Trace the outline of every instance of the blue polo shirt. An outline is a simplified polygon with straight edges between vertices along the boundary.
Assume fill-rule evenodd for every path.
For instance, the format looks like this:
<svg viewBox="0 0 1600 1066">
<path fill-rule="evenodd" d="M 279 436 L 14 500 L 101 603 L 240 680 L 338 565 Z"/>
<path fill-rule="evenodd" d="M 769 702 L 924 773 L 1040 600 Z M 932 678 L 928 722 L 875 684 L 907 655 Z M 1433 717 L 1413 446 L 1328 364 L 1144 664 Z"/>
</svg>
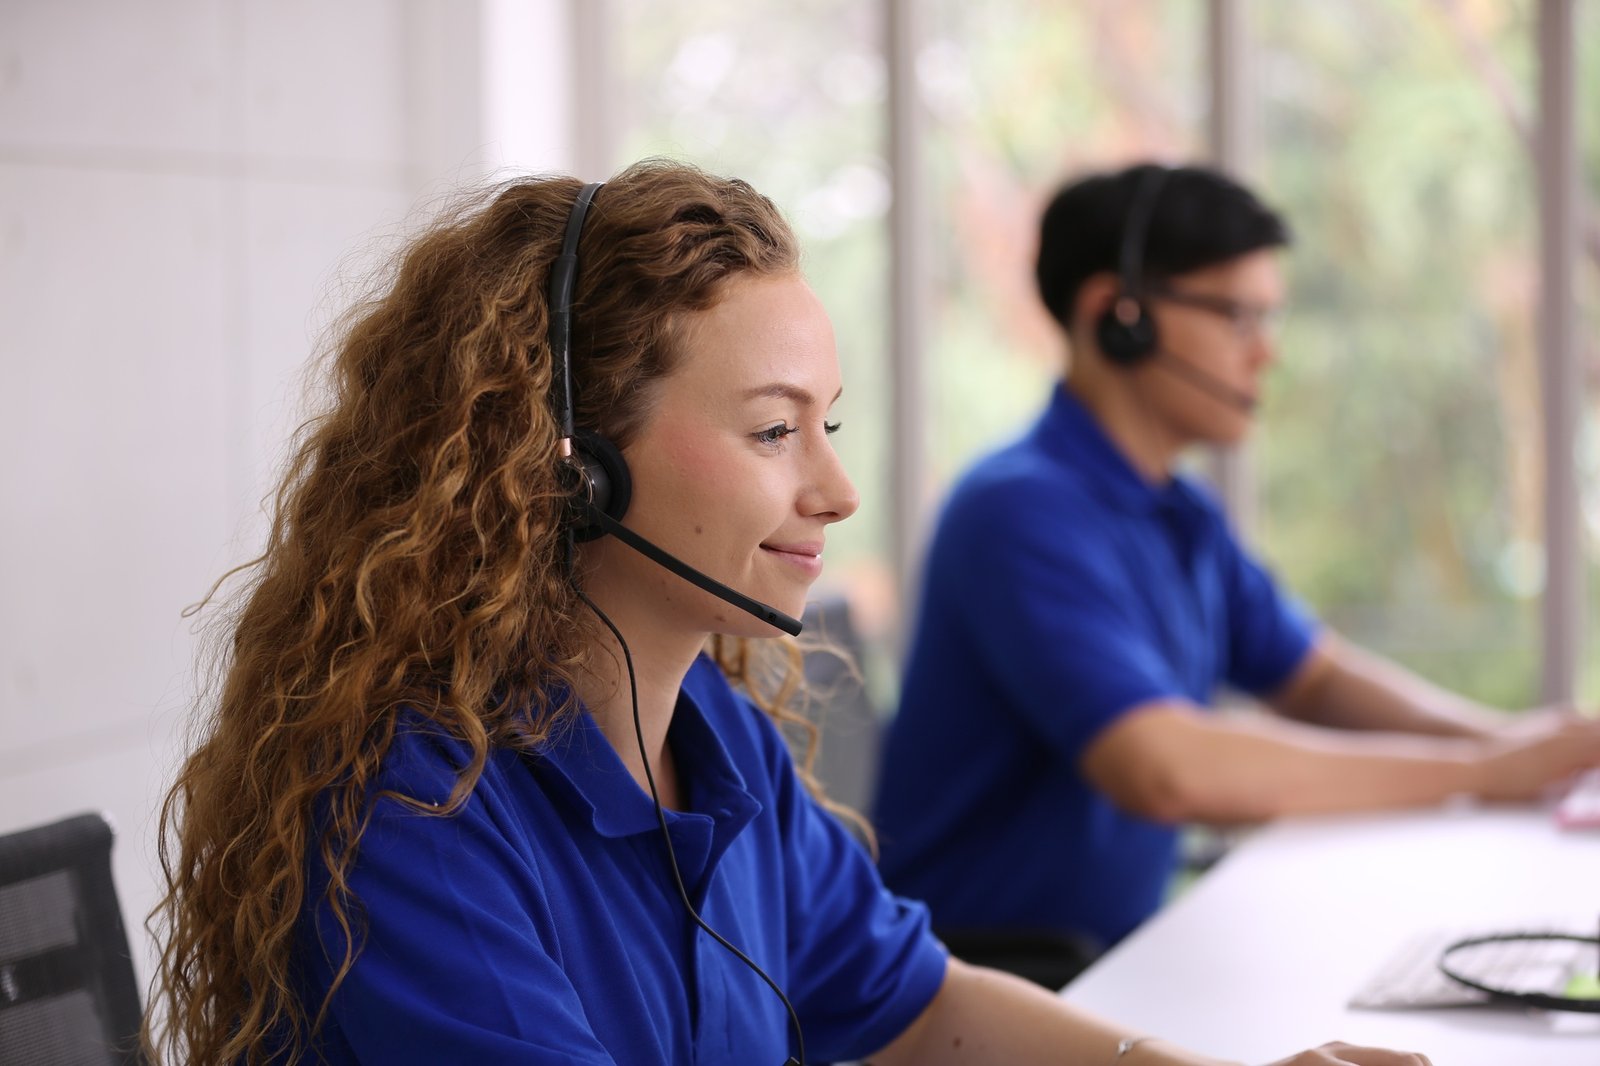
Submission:
<svg viewBox="0 0 1600 1066">
<path fill-rule="evenodd" d="M 459 815 L 419 815 L 393 799 L 378 799 L 350 881 L 367 921 L 365 944 L 333 1000 L 318 1048 L 330 1064 L 530 1064 L 780 1066 L 792 1044 L 787 1013 L 753 972 L 691 924 L 673 884 L 653 807 L 587 712 L 536 755 L 492 750 L 482 778 Z M 887 894 L 864 850 L 804 792 L 772 721 L 732 690 L 716 666 L 702 657 L 684 682 L 669 736 L 685 790 L 686 810 L 666 817 L 689 895 L 709 925 L 751 957 L 787 992 L 800 1018 L 812 1063 L 859 1057 L 888 1044 L 925 1009 L 944 979 L 945 952 L 929 933 L 925 909 Z M 429 802 L 443 802 L 467 756 L 465 746 L 416 719 L 394 740 L 378 786 Z M 344 942 L 327 913 L 301 928 L 309 1011 L 320 1005 Z"/>
<path fill-rule="evenodd" d="M 928 902 L 936 928 L 1024 928 L 1086 933 L 1109 946 L 1156 910 L 1176 861 L 1176 829 L 1123 812 L 1084 780 L 1079 765 L 1083 750 L 1106 726 L 1140 704 L 1175 698 L 1206 706 L 1221 682 L 1260 695 L 1284 683 L 1309 652 L 1313 625 L 1236 542 L 1216 505 L 1197 485 L 1180 476 L 1158 486 L 1144 481 L 1070 392 L 1058 386 L 1045 413 L 1023 438 L 980 461 L 955 487 L 933 537 L 899 708 L 887 736 L 875 812 L 884 880 L 892 889 Z"/>
</svg>

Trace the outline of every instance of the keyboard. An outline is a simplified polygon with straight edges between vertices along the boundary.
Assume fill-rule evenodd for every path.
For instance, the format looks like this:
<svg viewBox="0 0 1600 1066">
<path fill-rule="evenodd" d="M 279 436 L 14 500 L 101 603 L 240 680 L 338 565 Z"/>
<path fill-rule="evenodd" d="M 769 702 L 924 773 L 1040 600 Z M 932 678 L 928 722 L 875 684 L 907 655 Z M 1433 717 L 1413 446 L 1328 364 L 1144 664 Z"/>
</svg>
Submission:
<svg viewBox="0 0 1600 1066">
<path fill-rule="evenodd" d="M 1511 930 L 1503 926 L 1500 930 L 1467 929 L 1437 930 L 1417 935 L 1396 951 L 1348 1001 L 1351 1008 L 1375 1010 L 1420 1009 L 1482 1005 L 1489 998 L 1448 978 L 1438 968 L 1439 958 L 1451 944 L 1468 937 Z M 1560 994 L 1577 972 L 1593 973 L 1599 960 L 1595 946 L 1566 941 L 1514 941 L 1481 945 L 1454 954 L 1451 965 L 1460 972 L 1494 987 L 1520 991 Z M 1576 923 L 1542 922 L 1519 931 L 1555 930 L 1576 932 Z"/>
<path fill-rule="evenodd" d="M 1600 828 L 1600 769 L 1592 769 L 1579 775 L 1556 807 L 1556 819 L 1562 826 L 1570 828 Z"/>
</svg>

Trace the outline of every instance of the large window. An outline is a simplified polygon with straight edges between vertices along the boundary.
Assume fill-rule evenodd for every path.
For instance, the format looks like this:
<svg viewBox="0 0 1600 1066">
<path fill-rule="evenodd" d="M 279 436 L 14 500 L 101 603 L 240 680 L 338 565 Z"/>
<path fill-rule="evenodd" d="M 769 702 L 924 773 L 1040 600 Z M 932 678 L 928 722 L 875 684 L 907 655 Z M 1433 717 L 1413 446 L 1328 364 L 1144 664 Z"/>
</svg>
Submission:
<svg viewBox="0 0 1600 1066">
<path fill-rule="evenodd" d="M 1577 43 L 1577 125 L 1580 169 L 1578 216 L 1579 260 L 1577 266 L 1578 306 L 1578 353 L 1585 392 L 1584 415 L 1578 462 L 1587 560 L 1600 555 L 1600 2 L 1577 0 L 1574 39 Z M 1590 706 L 1600 702 L 1600 570 L 1591 565 L 1586 567 L 1588 579 L 1586 651 L 1582 661 L 1581 699 Z"/>
<path fill-rule="evenodd" d="M 1539 692 L 1546 480 L 1539 341 L 1538 0 L 1454 4 L 1443 0 L 1235 0 L 1245 28 L 1242 90 L 1246 178 L 1290 219 L 1298 238 L 1287 260 L 1293 303 L 1256 441 L 1250 533 L 1288 586 L 1344 634 L 1474 697 L 1510 707 L 1530 703 Z M 925 126 L 916 176 L 924 195 L 925 382 L 927 496 L 936 501 L 973 456 L 1031 420 L 1064 358 L 1062 340 L 1037 303 L 1031 273 L 1037 218 L 1047 196 L 1065 176 L 1143 158 L 1206 159 L 1213 77 L 1207 46 L 1211 19 L 1230 6 L 1198 0 L 922 0 L 910 6 L 922 32 L 910 64 Z M 917 545 L 898 543 L 890 512 L 889 239 L 887 0 L 697 1 L 608 0 L 620 159 L 661 152 L 747 177 L 788 209 L 806 248 L 808 273 L 835 319 L 847 384 L 840 448 L 864 495 L 862 511 L 831 538 L 829 580 L 849 587 L 867 630 L 890 635 L 898 626 L 892 557 Z M 1600 215 L 1583 218 L 1579 342 L 1586 396 L 1579 454 L 1588 551 L 1600 548 L 1600 348 Z M 1600 201 L 1600 4 L 1577 0 L 1578 100 L 1585 205 Z M 1600 637 L 1589 636 L 1582 692 L 1600 697 Z M 1589 576 L 1590 635 L 1600 631 L 1600 571 Z"/>
<path fill-rule="evenodd" d="M 1538 598 L 1543 588 L 1541 411 L 1535 314 L 1538 272 L 1537 179 L 1531 143 L 1535 103 L 1533 5 L 1528 2 L 1450 5 L 1418 0 L 1348 0 L 1339 4 L 1262 2 L 1250 6 L 1258 51 L 1259 185 L 1290 219 L 1298 237 L 1289 258 L 1293 305 L 1258 444 L 1263 546 L 1289 584 L 1344 634 L 1473 696 L 1508 706 L 1524 705 L 1538 695 Z"/>
<path fill-rule="evenodd" d="M 935 256 L 933 323 L 928 333 L 933 473 L 940 490 L 983 448 L 1018 431 L 1042 409 L 1050 383 L 1064 371 L 1064 340 L 1037 298 L 1033 272 L 1038 222 L 1043 207 L 1063 179 L 1078 172 L 1121 165 L 1139 158 L 1188 159 L 1204 152 L 1204 4 L 1198 0 L 1092 0 L 1067 4 L 1046 0 L 997 0 L 982 4 L 940 0 L 928 6 L 927 39 L 917 70 L 931 119 L 927 143 L 931 245 Z"/>
</svg>

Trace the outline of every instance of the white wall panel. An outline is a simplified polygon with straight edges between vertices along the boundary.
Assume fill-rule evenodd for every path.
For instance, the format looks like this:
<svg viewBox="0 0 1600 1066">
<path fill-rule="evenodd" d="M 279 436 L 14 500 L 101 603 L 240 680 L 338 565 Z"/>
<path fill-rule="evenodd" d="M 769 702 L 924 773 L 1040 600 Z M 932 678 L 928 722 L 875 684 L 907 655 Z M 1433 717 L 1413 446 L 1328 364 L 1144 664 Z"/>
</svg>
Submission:
<svg viewBox="0 0 1600 1066">
<path fill-rule="evenodd" d="M 251 157 L 299 164 L 309 174 L 331 179 L 345 173 L 395 177 L 405 158 L 407 110 L 406 28 L 392 0 L 273 0 L 272 4 L 239 2 L 236 29 L 243 104 L 239 124 L 227 133 L 231 146 Z M 362 170 L 328 169 L 329 163 L 362 164 Z"/>
<path fill-rule="evenodd" d="M 0 368 L 7 386 L 0 390 L 0 833 L 88 809 L 108 811 L 119 831 L 114 869 L 144 974 L 154 949 L 137 931 L 156 898 L 154 814 L 184 750 L 193 694 L 195 635 L 178 613 L 260 543 L 260 501 L 275 481 L 288 433 L 302 416 L 302 371 L 326 324 L 349 300 L 339 281 L 362 277 L 419 196 L 473 177 L 484 136 L 481 5 L 471 0 L 282 0 L 5 0 L 0 3 Z"/>
<path fill-rule="evenodd" d="M 236 508 L 247 524 L 240 551 L 253 551 L 265 523 L 259 503 L 274 488 L 288 455 L 288 439 L 309 413 L 304 388 L 313 369 L 308 360 L 326 347 L 330 327 L 366 285 L 374 270 L 398 247 L 411 200 L 398 187 L 338 187 L 270 181 L 246 182 L 242 198 L 244 272 L 239 294 L 245 402 L 237 417 L 248 450 Z"/>
<path fill-rule="evenodd" d="M 220 151 L 230 65 L 225 46 L 228 8 L 209 0 L 164 0 L 132 3 L 121 0 L 6 0 L 0 15 L 0 147 L 63 152 L 105 160 L 120 150 L 126 163 L 173 165 L 170 156 Z"/>
<path fill-rule="evenodd" d="M 188 668 L 178 611 L 204 591 L 226 524 L 227 370 L 228 366 L 225 238 L 222 189 L 205 179 L 38 167 L 0 166 L 0 227 L 14 236 L 0 248 L 0 289 L 12 294 L 0 350 L 11 386 L 0 423 L 0 545 L 0 633 L 4 670 L 0 677 L 0 758 L 143 718 L 170 692 L 174 674 Z"/>
</svg>

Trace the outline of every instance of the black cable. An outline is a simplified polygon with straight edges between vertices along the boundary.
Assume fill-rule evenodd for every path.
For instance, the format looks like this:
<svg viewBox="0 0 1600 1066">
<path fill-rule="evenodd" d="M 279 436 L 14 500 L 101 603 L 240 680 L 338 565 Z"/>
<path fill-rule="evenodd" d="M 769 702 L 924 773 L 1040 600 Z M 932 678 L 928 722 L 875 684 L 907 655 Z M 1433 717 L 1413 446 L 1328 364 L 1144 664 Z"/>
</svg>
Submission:
<svg viewBox="0 0 1600 1066">
<path fill-rule="evenodd" d="M 679 897 L 686 911 L 697 926 L 751 969 L 779 998 L 787 1011 L 797 1046 L 798 1059 L 791 1057 L 784 1066 L 805 1066 L 806 1061 L 803 1034 L 797 1014 L 785 993 L 766 972 L 743 952 L 710 927 L 699 915 L 689 898 L 682 878 L 650 763 L 643 733 L 638 704 L 637 685 L 631 653 L 620 631 L 604 612 L 581 589 L 575 587 L 576 594 L 612 633 L 622 650 L 629 679 L 633 724 L 647 782 Z"/>
<path fill-rule="evenodd" d="M 1513 932 L 1464 938 L 1451 944 L 1441 953 L 1436 965 L 1445 976 L 1459 984 L 1487 995 L 1494 1000 L 1549 1010 L 1600 1014 L 1600 999 L 1552 993 L 1529 992 L 1494 986 L 1467 976 L 1455 968 L 1450 957 L 1458 952 L 1482 945 L 1512 942 L 1565 942 L 1600 945 L 1600 937 L 1558 932 Z"/>
</svg>

